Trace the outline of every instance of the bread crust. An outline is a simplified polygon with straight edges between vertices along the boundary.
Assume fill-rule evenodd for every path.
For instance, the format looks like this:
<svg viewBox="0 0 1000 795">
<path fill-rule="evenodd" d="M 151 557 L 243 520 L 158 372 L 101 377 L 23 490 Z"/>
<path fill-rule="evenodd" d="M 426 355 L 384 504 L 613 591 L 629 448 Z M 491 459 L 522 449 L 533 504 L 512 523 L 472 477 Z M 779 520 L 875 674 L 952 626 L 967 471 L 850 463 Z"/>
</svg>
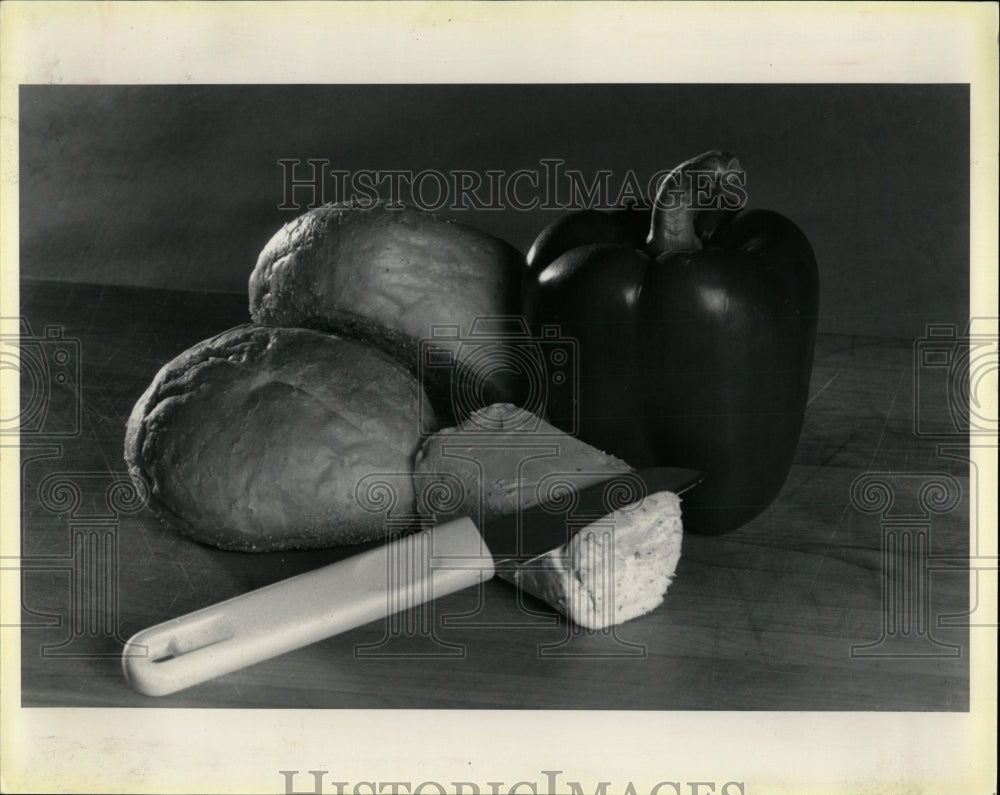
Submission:
<svg viewBox="0 0 1000 795">
<path fill-rule="evenodd" d="M 326 547 L 370 541 L 384 536 L 384 514 L 372 512 L 360 502 L 355 488 L 363 478 L 380 473 L 392 476 L 396 513 L 414 514 L 414 496 L 409 475 L 421 438 L 417 420 L 421 389 L 413 377 L 391 357 L 359 342 L 310 330 L 246 324 L 200 342 L 165 365 L 137 401 L 126 426 L 125 457 L 132 479 L 145 481 L 152 505 L 191 538 L 225 549 L 255 551 Z"/>
</svg>

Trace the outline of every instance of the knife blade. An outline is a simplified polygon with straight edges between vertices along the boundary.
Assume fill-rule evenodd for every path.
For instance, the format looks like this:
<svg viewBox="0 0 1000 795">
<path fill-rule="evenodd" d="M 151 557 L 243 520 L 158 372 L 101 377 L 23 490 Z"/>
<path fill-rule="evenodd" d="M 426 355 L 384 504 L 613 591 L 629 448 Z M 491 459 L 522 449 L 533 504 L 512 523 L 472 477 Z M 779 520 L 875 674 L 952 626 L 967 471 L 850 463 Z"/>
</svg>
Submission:
<svg viewBox="0 0 1000 795">
<path fill-rule="evenodd" d="M 557 473 L 542 479 L 535 490 L 532 506 L 493 519 L 482 527 L 482 535 L 497 567 L 518 565 L 562 546 L 584 525 L 656 492 L 667 491 L 680 495 L 696 485 L 704 478 L 701 472 L 686 468 L 656 467 L 616 474 L 608 479 L 581 489 L 573 487 L 574 473 Z"/>
<path fill-rule="evenodd" d="M 580 527 L 657 491 L 685 492 L 702 480 L 701 472 L 680 468 L 656 468 L 615 475 L 595 485 L 575 490 L 570 474 L 538 483 L 537 504 L 485 523 L 482 532 L 466 517 L 398 538 L 388 544 L 161 623 L 135 634 L 125 645 L 122 654 L 123 673 L 131 686 L 144 695 L 164 696 L 479 584 L 566 544 Z"/>
</svg>

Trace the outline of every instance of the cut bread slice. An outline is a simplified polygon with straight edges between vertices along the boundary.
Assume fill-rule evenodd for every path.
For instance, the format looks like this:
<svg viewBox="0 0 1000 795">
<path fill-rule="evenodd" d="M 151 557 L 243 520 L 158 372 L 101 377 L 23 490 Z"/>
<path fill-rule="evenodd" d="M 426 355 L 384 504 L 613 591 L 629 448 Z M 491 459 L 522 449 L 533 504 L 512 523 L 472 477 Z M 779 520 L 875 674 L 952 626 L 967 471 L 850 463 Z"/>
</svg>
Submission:
<svg viewBox="0 0 1000 795">
<path fill-rule="evenodd" d="M 679 497 L 669 492 L 660 492 L 648 496 L 584 527 L 567 544 L 513 569 L 498 569 L 497 575 L 547 603 L 581 626 L 596 630 L 619 624 L 652 611 L 662 603 L 680 559 L 683 533 Z"/>
</svg>

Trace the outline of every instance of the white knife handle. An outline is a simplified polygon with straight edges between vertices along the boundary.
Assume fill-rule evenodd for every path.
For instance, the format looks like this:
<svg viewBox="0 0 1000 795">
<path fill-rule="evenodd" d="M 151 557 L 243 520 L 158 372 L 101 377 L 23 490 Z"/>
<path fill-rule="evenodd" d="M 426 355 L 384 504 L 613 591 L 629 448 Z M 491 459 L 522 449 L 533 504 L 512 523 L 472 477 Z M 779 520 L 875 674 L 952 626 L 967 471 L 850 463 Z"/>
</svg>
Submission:
<svg viewBox="0 0 1000 795">
<path fill-rule="evenodd" d="M 466 517 L 419 533 L 405 536 L 392 543 L 236 597 L 139 632 L 125 644 L 122 663 L 126 679 L 138 692 L 152 696 L 166 695 L 489 580 L 494 574 L 492 557 L 474 523 Z"/>
</svg>

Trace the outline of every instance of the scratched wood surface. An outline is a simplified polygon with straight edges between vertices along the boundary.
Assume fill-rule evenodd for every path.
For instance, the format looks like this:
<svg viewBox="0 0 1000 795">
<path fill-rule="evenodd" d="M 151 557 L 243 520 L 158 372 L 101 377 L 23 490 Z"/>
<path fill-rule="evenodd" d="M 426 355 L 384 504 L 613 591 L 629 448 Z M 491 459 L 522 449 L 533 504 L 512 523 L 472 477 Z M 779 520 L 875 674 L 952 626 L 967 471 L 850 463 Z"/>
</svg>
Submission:
<svg viewBox="0 0 1000 795">
<path fill-rule="evenodd" d="M 969 700 L 969 576 L 969 445 L 955 430 L 955 411 L 941 367 L 914 366 L 918 341 L 831 336 L 819 338 L 810 403 L 795 466 L 776 504 L 747 526 L 722 538 L 685 537 L 683 558 L 664 606 L 611 632 L 580 632 L 544 606 L 497 581 L 389 622 L 376 623 L 163 699 L 149 699 L 131 691 L 120 672 L 122 641 L 142 628 L 349 555 L 353 550 L 248 555 L 222 552 L 188 541 L 144 508 L 128 486 L 122 455 L 124 422 L 134 402 L 161 365 L 196 341 L 247 319 L 245 296 L 23 281 L 20 302 L 32 352 L 50 363 L 44 377 L 22 372 L 27 428 L 22 437 L 22 559 L 3 574 L 22 578 L 22 702 L 23 706 L 458 708 L 793 710 L 967 710 Z"/>
</svg>

